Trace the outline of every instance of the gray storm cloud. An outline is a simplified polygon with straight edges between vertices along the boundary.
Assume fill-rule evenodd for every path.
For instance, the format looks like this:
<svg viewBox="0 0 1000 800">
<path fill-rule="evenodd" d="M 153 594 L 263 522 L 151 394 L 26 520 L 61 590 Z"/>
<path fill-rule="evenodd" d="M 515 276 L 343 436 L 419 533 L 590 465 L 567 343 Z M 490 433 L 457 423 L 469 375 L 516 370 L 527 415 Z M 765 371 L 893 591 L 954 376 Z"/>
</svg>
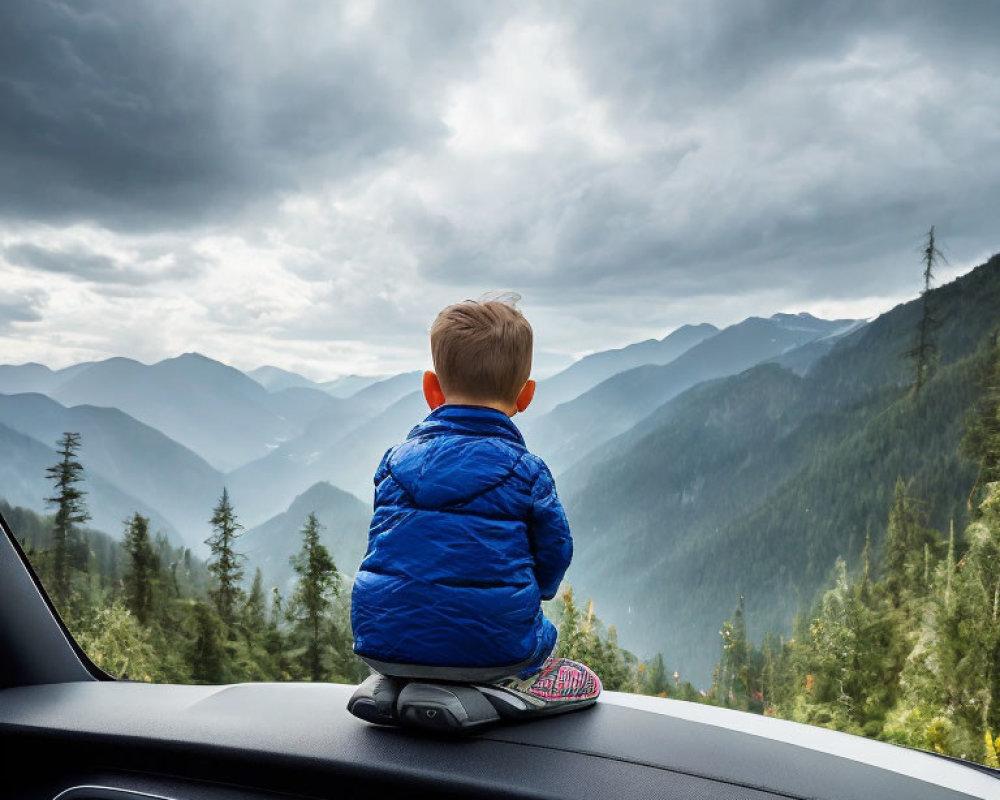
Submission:
<svg viewBox="0 0 1000 800">
<path fill-rule="evenodd" d="M 410 94 L 403 75 L 386 74 L 365 42 L 339 38 L 337 14 L 324 14 L 322 3 L 280 8 L 276 5 L 133 2 L 60 3 L 49 0 L 14 0 L 0 6 L 0 127 L 3 131 L 0 185 L 18 189 L 0 197 L 0 211 L 8 216 L 63 221 L 92 220 L 114 228 L 158 229 L 222 220 L 275 193 L 299 189 L 319 175 L 328 179 L 355 172 L 384 151 L 413 145 L 441 130 L 423 100 Z"/>
<path fill-rule="evenodd" d="M 3 252 L 4 257 L 9 263 L 48 272 L 61 273 L 99 281 L 114 277 L 118 271 L 113 259 L 103 255 L 78 251 L 74 252 L 58 251 L 27 243 L 7 246 Z"/>
<path fill-rule="evenodd" d="M 175 264 L 171 255 L 166 265 L 132 258 L 127 260 L 91 251 L 79 246 L 67 248 L 49 248 L 30 243 L 17 243 L 3 248 L 0 253 L 9 264 L 43 272 L 60 274 L 81 280 L 102 284 L 144 285 L 190 276 L 197 270 L 197 263 Z"/>
<path fill-rule="evenodd" d="M 41 307 L 45 304 L 46 296 L 41 292 L 33 292 L 27 295 L 16 295 L 12 293 L 0 290 L 0 333 L 6 332 L 14 327 L 14 323 L 35 322 L 41 319 Z"/>
<path fill-rule="evenodd" d="M 15 346 L 43 354 L 46 319 L 61 308 L 60 325 L 90 325 L 56 280 L 87 284 L 89 302 L 113 311 L 128 286 L 187 297 L 165 305 L 170 335 L 151 328 L 141 308 L 104 316 L 143 328 L 99 333 L 105 351 L 133 337 L 145 353 L 187 350 L 216 333 L 233 338 L 233 350 L 275 359 L 258 336 L 300 345 L 299 362 L 318 359 L 323 338 L 405 354 L 439 306 L 499 286 L 516 286 L 563 352 L 600 348 L 707 318 L 730 295 L 715 323 L 817 303 L 913 295 L 920 286 L 916 248 L 922 232 L 935 223 L 951 262 L 968 265 L 997 249 L 994 210 L 1000 203 L 1000 61 L 1000 5 L 992 2 L 686 2 L 584 3 L 355 2 L 259 3 L 12 0 L 0 5 L 0 254 L 20 293 L 46 291 L 47 304 L 12 305 L 7 319 L 32 320 L 33 346 L 22 323 Z"/>
</svg>

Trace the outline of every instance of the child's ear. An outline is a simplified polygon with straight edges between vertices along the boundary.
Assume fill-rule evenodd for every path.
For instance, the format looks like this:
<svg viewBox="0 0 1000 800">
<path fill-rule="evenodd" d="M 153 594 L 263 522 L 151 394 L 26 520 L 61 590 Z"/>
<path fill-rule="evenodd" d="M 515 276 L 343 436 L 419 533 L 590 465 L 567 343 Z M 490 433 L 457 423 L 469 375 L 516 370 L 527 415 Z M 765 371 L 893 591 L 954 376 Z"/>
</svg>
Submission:
<svg viewBox="0 0 1000 800">
<path fill-rule="evenodd" d="M 425 371 L 423 378 L 423 391 L 427 404 L 432 411 L 445 403 L 445 397 L 441 388 L 439 380 L 435 373 L 431 371 Z"/>
<path fill-rule="evenodd" d="M 537 383 L 533 380 L 528 380 L 525 384 L 518 396 L 516 402 L 516 407 L 519 412 L 524 412 L 530 404 L 534 395 Z"/>
</svg>

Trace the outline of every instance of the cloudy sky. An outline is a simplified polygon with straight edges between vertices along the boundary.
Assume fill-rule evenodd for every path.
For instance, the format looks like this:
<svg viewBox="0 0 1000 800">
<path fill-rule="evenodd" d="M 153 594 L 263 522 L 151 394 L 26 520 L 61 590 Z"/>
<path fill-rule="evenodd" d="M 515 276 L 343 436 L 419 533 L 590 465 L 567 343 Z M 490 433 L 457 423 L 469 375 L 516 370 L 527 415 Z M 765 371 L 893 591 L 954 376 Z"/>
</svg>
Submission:
<svg viewBox="0 0 1000 800">
<path fill-rule="evenodd" d="M 684 322 L 732 323 L 750 315 L 806 310 L 825 316 L 870 316 L 918 293 L 920 236 L 934 223 L 949 261 L 941 280 L 960 274 L 1000 249 L 1000 47 L 1000 2 L 768 2 L 764 0 L 611 2 L 286 2 L 5 0 L 0 12 L 0 363 L 42 362 L 54 367 L 118 354 L 149 362 L 194 350 L 246 369 L 271 363 L 320 379 L 350 372 L 379 373 L 426 366 L 429 321 L 447 303 L 499 288 L 516 289 L 535 328 L 542 370 L 570 357 L 666 333 Z"/>
</svg>

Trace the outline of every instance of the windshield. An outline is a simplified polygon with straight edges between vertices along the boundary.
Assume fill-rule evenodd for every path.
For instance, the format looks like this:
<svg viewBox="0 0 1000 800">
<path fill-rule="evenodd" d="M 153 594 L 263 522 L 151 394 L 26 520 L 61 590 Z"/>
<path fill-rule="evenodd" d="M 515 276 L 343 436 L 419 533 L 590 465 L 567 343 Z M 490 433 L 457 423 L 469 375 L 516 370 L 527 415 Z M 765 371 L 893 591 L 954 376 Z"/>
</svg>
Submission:
<svg viewBox="0 0 1000 800">
<path fill-rule="evenodd" d="M 114 676 L 150 682 L 364 681 L 374 660 L 487 667 L 565 657 L 592 667 L 605 688 L 766 714 L 996 766 L 1000 735 L 1000 267 L 997 241 L 1000 7 L 992 3 L 755 4 L 689 3 L 508 4 L 355 2 L 293 5 L 7 2 L 0 11 L 0 269 L 0 508 L 79 645 Z M 431 592 L 390 608 L 376 581 L 402 577 L 426 587 L 517 586 L 502 600 L 458 602 L 443 620 Z M 507 361 L 442 311 L 467 299 L 483 301 L 505 332 L 530 324 Z M 535 628 L 502 627 L 441 650 L 400 649 L 411 631 L 467 631 L 510 612 Z M 421 548 L 396 545 L 403 519 L 420 519 Z"/>
</svg>

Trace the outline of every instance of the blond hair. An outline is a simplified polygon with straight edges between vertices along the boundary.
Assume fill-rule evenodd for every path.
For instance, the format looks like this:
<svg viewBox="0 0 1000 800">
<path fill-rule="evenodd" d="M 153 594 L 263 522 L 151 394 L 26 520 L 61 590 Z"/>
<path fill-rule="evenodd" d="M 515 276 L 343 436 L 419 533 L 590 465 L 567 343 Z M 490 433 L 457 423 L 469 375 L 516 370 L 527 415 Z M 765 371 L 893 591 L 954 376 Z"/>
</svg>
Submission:
<svg viewBox="0 0 1000 800">
<path fill-rule="evenodd" d="M 495 300 L 483 301 L 468 300 L 449 306 L 441 311 L 432 325 L 430 336 L 434 368 L 445 395 L 457 394 L 476 400 L 514 402 L 530 375 L 532 359 L 533 333 L 531 326 L 518 309 L 511 304 Z"/>
</svg>

